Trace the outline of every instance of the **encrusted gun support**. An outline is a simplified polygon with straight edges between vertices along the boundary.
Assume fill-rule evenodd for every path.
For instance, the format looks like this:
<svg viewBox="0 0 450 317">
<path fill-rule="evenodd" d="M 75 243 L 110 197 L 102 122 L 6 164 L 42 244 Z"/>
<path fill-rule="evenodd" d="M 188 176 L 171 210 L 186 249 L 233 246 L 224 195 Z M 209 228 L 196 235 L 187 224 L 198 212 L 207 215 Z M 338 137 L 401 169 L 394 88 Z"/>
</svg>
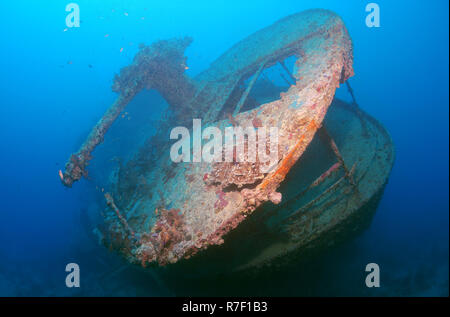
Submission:
<svg viewBox="0 0 450 317">
<path fill-rule="evenodd" d="M 343 168 L 345 172 L 345 176 L 352 186 L 355 186 L 355 183 L 351 174 L 350 175 L 350 171 L 345 163 L 343 158 L 338 148 L 336 143 L 327 130 L 323 124 L 319 130 L 320 135 L 321 135 L 330 147 L 337 158 L 341 167 Z"/>
<path fill-rule="evenodd" d="M 87 175 L 86 169 L 92 153 L 96 146 L 103 142 L 105 134 L 119 115 L 134 97 L 143 89 L 157 89 L 177 114 L 181 115 L 190 109 L 184 109 L 185 102 L 193 97 L 194 87 L 189 78 L 184 75 L 186 67 L 186 58 L 183 53 L 193 39 L 187 37 L 181 40 L 177 39 L 158 41 L 149 46 L 141 45 L 140 50 L 134 59 L 132 64 L 121 69 L 120 74 L 115 76 L 112 89 L 120 95 L 94 127 L 80 149 L 72 155 L 66 164 L 64 173 L 60 175 L 62 183 L 69 188 L 83 176 Z"/>
</svg>

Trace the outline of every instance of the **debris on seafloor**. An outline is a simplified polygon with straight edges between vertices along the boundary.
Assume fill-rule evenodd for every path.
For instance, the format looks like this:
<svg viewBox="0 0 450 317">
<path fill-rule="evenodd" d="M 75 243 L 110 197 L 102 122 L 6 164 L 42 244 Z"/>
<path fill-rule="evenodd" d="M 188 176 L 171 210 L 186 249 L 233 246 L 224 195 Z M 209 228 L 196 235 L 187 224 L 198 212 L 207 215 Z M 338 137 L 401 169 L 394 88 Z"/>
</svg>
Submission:
<svg viewBox="0 0 450 317">
<path fill-rule="evenodd" d="M 156 134 L 149 136 L 147 141 L 128 163 L 115 170 L 105 195 L 111 213 L 106 216 L 104 238 L 106 244 L 122 253 L 131 262 L 146 266 L 153 263 L 163 265 L 194 258 L 213 245 L 227 246 L 227 236 L 239 226 L 248 226 L 259 219 L 258 230 L 276 232 L 289 237 L 289 248 L 273 248 L 273 237 L 253 232 L 242 243 L 234 244 L 243 251 L 242 261 L 233 260 L 235 267 L 250 263 L 259 263 L 310 243 L 364 206 L 385 184 L 393 158 L 390 139 L 375 121 L 358 109 L 355 124 L 348 129 L 355 129 L 355 141 L 361 125 L 379 144 L 385 142 L 386 158 L 370 188 L 365 187 L 365 175 L 371 175 L 374 163 L 365 165 L 365 159 L 357 156 L 350 146 L 338 147 L 340 139 L 334 139 L 343 128 L 331 120 L 345 112 L 350 117 L 356 112 L 343 106 L 336 106 L 337 111 L 327 115 L 337 87 L 353 75 L 352 43 L 343 21 L 334 13 L 324 10 L 310 10 L 289 16 L 253 34 L 235 45 L 215 61 L 209 68 L 192 79 L 186 75 L 187 64 L 184 52 L 192 40 L 188 38 L 158 41 L 148 46 L 142 45 L 130 66 L 124 67 L 114 79 L 113 90 L 120 95 L 95 126 L 79 150 L 70 157 L 61 180 L 64 185 L 70 187 L 83 176 L 87 175 L 86 170 L 93 150 L 102 142 L 108 129 L 135 96 L 144 89 L 156 89 L 169 105 L 170 114 L 159 123 Z M 263 127 L 278 127 L 277 157 L 274 165 L 267 169 L 261 168 L 266 162 L 240 162 L 234 149 L 233 162 L 188 162 L 174 163 L 170 157 L 170 143 L 167 137 L 171 128 L 178 126 L 192 126 L 192 120 L 198 118 L 206 126 L 223 129 L 228 126 L 252 127 L 257 130 Z M 337 161 L 325 161 L 322 165 L 316 157 L 317 168 L 324 166 L 318 174 L 302 176 L 294 181 L 289 179 L 296 164 L 303 164 L 304 151 L 313 151 L 316 146 L 315 134 L 319 130 L 325 146 Z M 280 91 L 264 72 L 273 66 L 282 70 L 283 83 L 288 85 L 288 91 Z M 261 82 L 279 92 L 273 100 L 259 99 L 255 95 Z M 281 189 L 294 182 L 304 184 L 306 189 Z M 292 57 L 295 59 L 291 71 L 285 61 Z M 297 205 L 306 197 L 311 198 L 303 207 Z M 336 195 L 348 203 L 343 205 L 334 197 L 327 195 Z M 365 147 L 367 142 L 355 143 L 355 147 Z M 258 238 L 257 248 L 248 243 Z M 326 114 L 331 123 L 324 124 Z M 268 144 L 267 152 L 274 149 Z M 316 171 L 314 166 L 307 173 Z M 370 151 L 378 151 L 376 146 Z"/>
</svg>

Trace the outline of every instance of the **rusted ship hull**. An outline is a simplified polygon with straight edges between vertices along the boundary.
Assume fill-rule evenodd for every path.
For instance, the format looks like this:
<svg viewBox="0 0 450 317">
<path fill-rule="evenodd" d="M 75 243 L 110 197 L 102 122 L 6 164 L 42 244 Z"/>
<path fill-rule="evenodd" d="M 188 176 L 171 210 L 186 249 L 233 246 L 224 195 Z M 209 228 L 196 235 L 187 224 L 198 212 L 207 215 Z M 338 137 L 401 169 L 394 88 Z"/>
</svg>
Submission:
<svg viewBox="0 0 450 317">
<path fill-rule="evenodd" d="M 95 148 L 102 143 L 107 131 L 135 96 L 144 89 L 157 90 L 168 104 L 166 117 L 158 122 L 155 135 L 145 129 L 142 145 L 127 162 L 98 178 L 106 201 L 103 229 L 98 231 L 104 243 L 124 256 L 128 262 L 169 272 L 197 275 L 210 271 L 227 273 L 262 266 L 306 248 L 351 217 L 379 192 L 388 177 L 393 158 L 392 142 L 382 127 L 358 108 L 356 102 L 350 107 L 338 101 L 331 105 L 337 88 L 354 75 L 352 41 L 342 19 L 331 11 L 317 9 L 302 12 L 288 16 L 238 42 L 215 61 L 209 68 L 192 79 L 185 74 L 186 62 L 184 51 L 191 42 L 190 38 L 161 41 L 142 47 L 130 65 L 122 69 L 114 81 L 113 90 L 120 94 L 118 98 L 94 127 L 80 149 L 69 158 L 64 173 L 60 172 L 61 182 L 69 187 L 87 173 L 87 168 Z M 250 148 L 250 136 L 235 139 L 231 134 L 230 159 L 226 161 L 227 151 L 218 150 L 218 161 L 203 161 L 195 155 L 206 141 L 201 128 L 192 127 L 193 143 L 176 159 L 172 156 L 171 143 L 173 128 L 190 126 L 196 120 L 220 132 L 232 128 L 250 129 L 260 139 L 268 140 L 258 132 L 275 129 L 279 137 L 273 142 L 258 144 L 258 158 L 252 161 L 242 161 L 237 149 Z M 274 157 L 269 162 L 260 158 L 260 153 Z M 271 76 L 275 72 L 280 73 L 281 83 Z M 222 141 L 222 134 L 212 138 Z"/>
</svg>

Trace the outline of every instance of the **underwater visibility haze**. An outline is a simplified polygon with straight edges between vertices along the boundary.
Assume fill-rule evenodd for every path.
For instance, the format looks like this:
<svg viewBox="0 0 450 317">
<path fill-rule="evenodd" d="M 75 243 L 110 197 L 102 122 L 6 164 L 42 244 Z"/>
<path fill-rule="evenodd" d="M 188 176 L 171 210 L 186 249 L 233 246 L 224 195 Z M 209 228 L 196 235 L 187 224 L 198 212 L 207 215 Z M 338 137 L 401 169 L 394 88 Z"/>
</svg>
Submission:
<svg viewBox="0 0 450 317">
<path fill-rule="evenodd" d="M 0 296 L 425 296 L 448 296 L 449 266 L 449 184 L 448 1 L 288 1 L 152 1 L 137 0 L 19 1 L 0 3 L 2 41 L 1 62 L 1 149 Z M 239 131 L 249 132 L 239 139 Z M 377 277 L 368 278 L 373 269 Z"/>
</svg>

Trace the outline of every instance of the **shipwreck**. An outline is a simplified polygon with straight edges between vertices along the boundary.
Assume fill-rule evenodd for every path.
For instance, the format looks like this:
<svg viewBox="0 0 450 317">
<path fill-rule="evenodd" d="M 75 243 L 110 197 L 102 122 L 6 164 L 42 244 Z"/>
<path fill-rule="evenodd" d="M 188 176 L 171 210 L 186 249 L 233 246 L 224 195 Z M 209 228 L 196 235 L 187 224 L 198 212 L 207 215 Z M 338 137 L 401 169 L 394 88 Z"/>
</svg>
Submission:
<svg viewBox="0 0 450 317">
<path fill-rule="evenodd" d="M 156 90 L 168 104 L 164 117 L 153 125 L 153 132 L 144 133 L 139 148 L 97 182 L 103 183 L 105 204 L 102 214 L 105 220 L 98 231 L 103 244 L 123 255 L 127 261 L 148 267 L 201 274 L 206 266 L 215 272 L 232 272 L 292 261 L 297 255 L 321 245 L 330 245 L 341 235 L 366 226 L 377 207 L 394 161 L 394 147 L 390 136 L 381 124 L 362 110 L 354 98 L 348 79 L 354 75 L 352 41 L 341 18 L 332 12 L 318 9 L 301 12 L 288 16 L 238 42 L 198 75 L 192 78 L 185 74 L 187 62 L 184 52 L 192 40 L 187 38 L 158 41 L 148 46 L 142 45 L 131 65 L 124 67 L 114 79 L 113 89 L 119 96 L 94 127 L 79 150 L 71 155 L 61 176 L 62 184 L 70 187 L 86 174 L 95 148 L 104 141 L 107 132 L 139 93 L 146 90 Z M 222 127 L 278 127 L 277 161 L 270 169 L 263 171 L 259 168 L 262 162 L 174 162 L 170 157 L 170 129 L 176 126 L 191 126 L 194 118 L 201 119 L 204 126 Z M 347 83 L 353 102 L 348 103 L 335 98 L 335 89 Z M 279 73 L 278 81 L 270 77 L 275 72 Z"/>
</svg>

